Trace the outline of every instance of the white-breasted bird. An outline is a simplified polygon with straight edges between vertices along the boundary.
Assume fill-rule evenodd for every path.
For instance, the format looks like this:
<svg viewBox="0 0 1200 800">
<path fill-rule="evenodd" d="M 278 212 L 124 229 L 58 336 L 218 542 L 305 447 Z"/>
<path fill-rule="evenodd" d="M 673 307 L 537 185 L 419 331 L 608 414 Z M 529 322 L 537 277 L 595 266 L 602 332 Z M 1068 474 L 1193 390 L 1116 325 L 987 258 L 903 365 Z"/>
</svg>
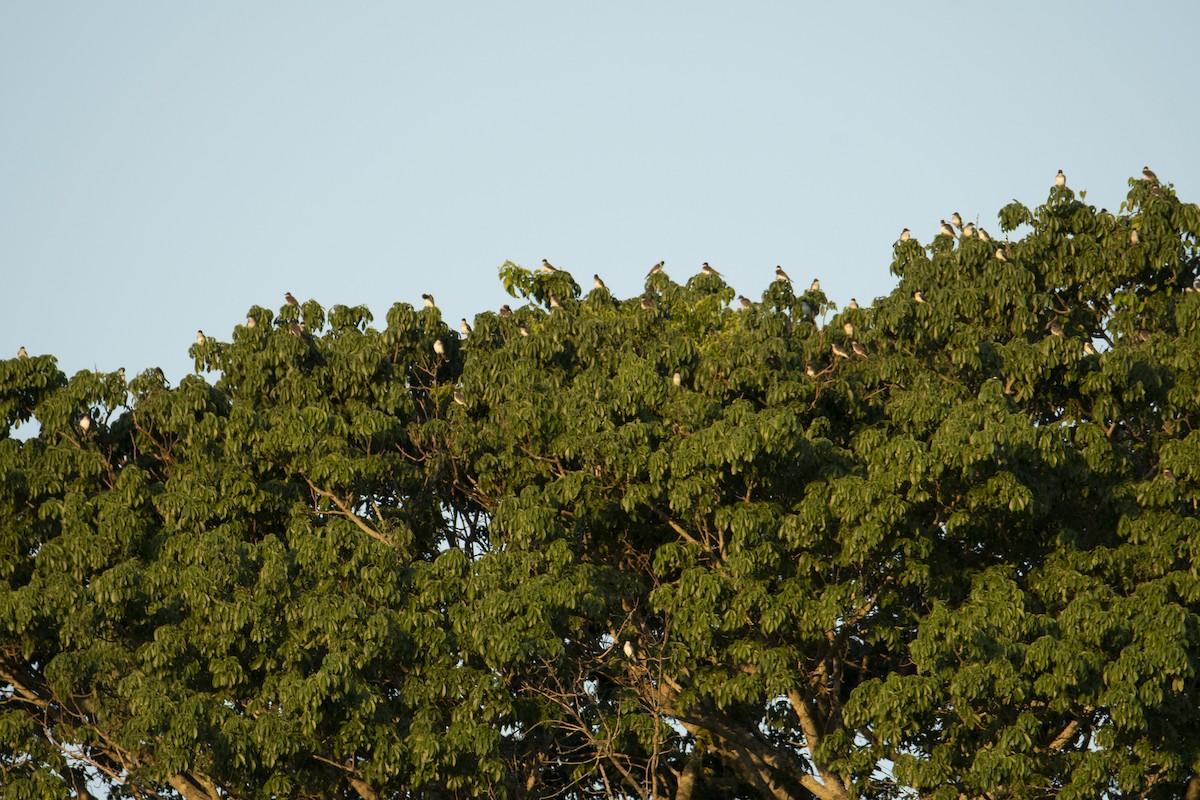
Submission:
<svg viewBox="0 0 1200 800">
<path fill-rule="evenodd" d="M 289 305 L 299 308 L 300 304 L 296 298 L 289 292 L 285 292 L 285 302 Z"/>
<path fill-rule="evenodd" d="M 682 375 L 678 372 L 674 372 L 672 376 L 672 381 L 673 385 L 677 387 L 681 386 L 682 382 Z"/>
<path fill-rule="evenodd" d="M 979 228 L 977 233 L 980 240 L 986 243 L 992 241 L 991 237 L 985 229 Z"/>
<path fill-rule="evenodd" d="M 810 285 L 809 290 L 810 293 L 816 293 L 821 291 L 819 279 L 814 278 Z"/>
<path fill-rule="evenodd" d="M 439 339 L 435 339 L 432 347 L 435 353 L 440 356 L 445 356 L 445 348 L 443 342 Z"/>
<path fill-rule="evenodd" d="M 465 336 L 469 336 L 472 332 L 472 328 L 465 318 L 462 318 L 460 324 L 460 329 L 461 333 Z"/>
<path fill-rule="evenodd" d="M 817 373 L 815 369 L 810 363 L 805 366 L 805 374 L 811 378 L 817 378 Z"/>
<path fill-rule="evenodd" d="M 207 340 L 205 335 L 202 330 L 198 330 L 196 337 L 196 344 L 202 347 L 205 345 Z"/>
<path fill-rule="evenodd" d="M 459 388 L 455 388 L 453 392 L 453 401 L 461 405 L 466 406 L 467 402 L 465 397 L 463 393 Z"/>
<path fill-rule="evenodd" d="M 563 307 L 557 296 L 552 293 L 549 296 L 549 303 L 552 308 L 560 309 Z"/>
<path fill-rule="evenodd" d="M 17 357 L 20 359 L 24 359 L 28 358 L 28 352 L 24 346 L 20 346 L 17 352 Z"/>
<path fill-rule="evenodd" d="M 708 262 L 703 262 L 701 269 L 702 273 L 709 276 L 714 276 L 721 277 L 721 274 L 709 265 Z"/>
<path fill-rule="evenodd" d="M 753 302 L 748 298 L 743 295 L 738 295 L 737 299 L 743 310 L 749 310 L 753 308 Z"/>
<path fill-rule="evenodd" d="M 775 269 L 776 280 L 781 282 L 792 283 L 789 275 L 785 272 L 781 266 L 777 265 Z"/>
<path fill-rule="evenodd" d="M 1144 166 L 1142 172 L 1144 179 L 1158 185 L 1159 181 L 1156 175 L 1148 166 Z"/>
<path fill-rule="evenodd" d="M 951 238 L 955 238 L 955 233 L 950 223 L 943 219 L 940 223 L 939 235 L 947 236 Z"/>
<path fill-rule="evenodd" d="M 995 258 L 1002 262 L 1008 261 L 1004 247 L 998 247 L 995 253 Z"/>
<path fill-rule="evenodd" d="M 511 308 L 508 304 L 503 304 L 499 310 L 500 316 L 504 318 L 513 317 L 513 312 Z"/>
<path fill-rule="evenodd" d="M 963 227 L 963 220 L 958 211 L 953 212 L 950 222 L 956 227 L 961 230 Z"/>
<path fill-rule="evenodd" d="M 245 326 L 250 329 L 256 328 L 256 319 L 252 316 L 247 316 L 246 319 Z"/>
<path fill-rule="evenodd" d="M 908 228 L 904 228 L 901 233 L 899 239 L 900 242 L 906 242 L 910 240 L 911 236 L 910 230 Z"/>
<path fill-rule="evenodd" d="M 851 343 L 852 350 L 855 354 L 864 359 L 868 359 L 868 354 L 864 346 L 856 340 Z"/>
<path fill-rule="evenodd" d="M 926 301 L 922 291 L 918 290 L 914 292 L 913 296 L 913 300 L 919 304 L 924 304 Z"/>
<path fill-rule="evenodd" d="M 1050 333 L 1055 336 L 1061 338 L 1065 338 L 1065 332 L 1060 323 L 1056 319 L 1050 323 L 1049 328 Z"/>
<path fill-rule="evenodd" d="M 294 320 L 289 323 L 288 329 L 290 333 L 298 338 L 302 337 L 304 330 L 301 324 Z"/>
<path fill-rule="evenodd" d="M 436 306 L 435 300 L 432 294 L 426 293 L 421 294 L 425 307 L 430 308 L 435 308 Z"/>
<path fill-rule="evenodd" d="M 635 656 L 635 649 L 633 644 L 631 640 L 626 640 L 623 645 L 623 652 L 627 658 L 633 659 Z"/>
<path fill-rule="evenodd" d="M 1085 341 L 1083 344 L 1083 350 L 1086 355 L 1098 355 L 1098 352 L 1094 346 L 1090 341 Z"/>
<path fill-rule="evenodd" d="M 968 222 L 962 229 L 962 237 L 967 238 L 974 236 L 976 232 L 976 229 L 973 223 Z"/>
<path fill-rule="evenodd" d="M 836 343 L 831 344 L 831 349 L 834 356 L 840 358 L 849 359 L 850 357 L 848 353 Z"/>
<path fill-rule="evenodd" d="M 655 306 L 653 300 L 648 296 L 643 296 L 640 300 L 640 307 L 645 310 L 652 310 Z"/>
<path fill-rule="evenodd" d="M 1139 235 L 1137 229 L 1133 228 L 1130 230 L 1130 234 L 1129 238 L 1132 245 L 1138 245 L 1140 240 Z"/>
<path fill-rule="evenodd" d="M 594 287 L 598 289 L 606 289 L 606 285 L 603 281 L 598 274 L 594 274 Z"/>
<path fill-rule="evenodd" d="M 848 337 L 854 337 L 854 327 L 851 323 L 847 322 L 843 324 L 843 329 L 845 333 Z"/>
<path fill-rule="evenodd" d="M 665 266 L 665 261 L 660 261 L 653 266 L 648 272 L 647 277 L 649 277 L 662 272 Z"/>
<path fill-rule="evenodd" d="M 1055 179 L 1055 186 L 1060 188 L 1065 186 L 1066 180 L 1064 172 L 1060 169 L 1057 173 Z"/>
<path fill-rule="evenodd" d="M 518 330 L 522 337 L 526 337 L 530 335 L 530 329 L 523 323 L 519 323 Z"/>
<path fill-rule="evenodd" d="M 848 305 L 848 309 L 856 310 L 860 308 L 860 307 L 856 299 L 852 297 Z"/>
<path fill-rule="evenodd" d="M 79 422 L 79 426 L 84 433 L 88 432 L 92 424 L 92 422 L 89 415 L 85 414 L 80 418 Z"/>
<path fill-rule="evenodd" d="M 541 268 L 543 272 L 550 274 L 557 272 L 559 270 L 549 263 L 547 259 L 543 259 L 541 264 Z"/>
</svg>

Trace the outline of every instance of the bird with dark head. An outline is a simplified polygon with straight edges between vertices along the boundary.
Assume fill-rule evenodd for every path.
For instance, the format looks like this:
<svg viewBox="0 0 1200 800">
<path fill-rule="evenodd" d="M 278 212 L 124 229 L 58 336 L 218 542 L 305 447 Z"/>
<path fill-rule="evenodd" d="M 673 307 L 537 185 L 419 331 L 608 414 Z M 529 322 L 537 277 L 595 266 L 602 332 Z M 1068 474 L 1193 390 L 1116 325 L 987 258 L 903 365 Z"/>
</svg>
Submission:
<svg viewBox="0 0 1200 800">
<path fill-rule="evenodd" d="M 660 261 L 651 268 L 646 276 L 649 277 L 662 272 L 665 266 L 665 261 Z"/>
<path fill-rule="evenodd" d="M 777 265 L 775 271 L 776 281 L 780 282 L 791 283 L 791 279 L 781 266 Z"/>
<path fill-rule="evenodd" d="M 950 220 L 953 225 L 960 230 L 963 228 L 963 220 L 959 212 L 955 211 L 952 215 L 951 220 Z"/>
<path fill-rule="evenodd" d="M 899 239 L 900 242 L 908 242 L 911 238 L 911 233 L 908 228 L 904 228 L 901 233 Z"/>
<path fill-rule="evenodd" d="M 429 293 L 423 293 L 421 296 L 424 302 L 425 307 L 430 308 L 436 308 L 436 303 L 433 295 Z"/>
<path fill-rule="evenodd" d="M 472 328 L 465 318 L 461 318 L 460 330 L 464 336 L 469 336 L 472 332 Z"/>
<path fill-rule="evenodd" d="M 1159 180 L 1156 175 L 1148 166 L 1144 166 L 1142 171 L 1143 179 L 1152 183 L 1158 184 Z"/>
<path fill-rule="evenodd" d="M 558 271 L 547 259 L 543 259 L 541 264 L 541 268 L 544 273 L 552 274 Z"/>
<path fill-rule="evenodd" d="M 594 287 L 597 289 L 607 289 L 606 285 L 603 281 L 598 274 L 594 274 Z"/>
<path fill-rule="evenodd" d="M 285 292 L 285 298 L 286 304 L 300 309 L 300 302 L 289 292 Z"/>
<path fill-rule="evenodd" d="M 302 337 L 304 332 L 303 328 L 297 321 L 293 320 L 288 325 L 289 333 L 298 338 Z"/>
<path fill-rule="evenodd" d="M 814 278 L 810 285 L 809 290 L 810 293 L 817 293 L 821 291 L 821 288 L 819 279 Z"/>
<path fill-rule="evenodd" d="M 656 307 L 653 301 L 649 296 L 643 296 L 640 301 L 640 307 L 645 310 L 652 310 Z"/>
<path fill-rule="evenodd" d="M 206 336 L 202 330 L 198 330 L 196 337 L 196 344 L 202 347 L 206 344 L 207 340 Z"/>
<path fill-rule="evenodd" d="M 737 299 L 740 305 L 743 310 L 749 310 L 753 308 L 753 302 L 748 298 L 743 295 L 738 295 Z"/>
<path fill-rule="evenodd" d="M 720 273 L 710 266 L 708 262 L 703 262 L 701 269 L 702 274 L 707 276 L 711 276 L 722 277 Z"/>
<path fill-rule="evenodd" d="M 1061 188 L 1066 185 L 1066 180 L 1064 172 L 1060 169 L 1057 173 L 1055 179 L 1055 186 Z"/>
<path fill-rule="evenodd" d="M 20 346 L 17 352 L 17 357 L 20 359 L 24 359 L 28 358 L 28 352 L 24 346 Z"/>
<path fill-rule="evenodd" d="M 499 312 L 500 316 L 504 318 L 513 317 L 513 312 L 511 308 L 507 303 L 501 306 Z"/>
</svg>

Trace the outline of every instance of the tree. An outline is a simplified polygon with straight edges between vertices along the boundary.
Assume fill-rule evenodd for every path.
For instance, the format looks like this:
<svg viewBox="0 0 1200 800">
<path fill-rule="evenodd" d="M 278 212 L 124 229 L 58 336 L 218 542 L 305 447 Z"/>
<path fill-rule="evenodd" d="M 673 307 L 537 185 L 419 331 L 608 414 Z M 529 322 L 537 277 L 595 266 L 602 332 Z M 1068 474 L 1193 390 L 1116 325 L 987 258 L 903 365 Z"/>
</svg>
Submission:
<svg viewBox="0 0 1200 800">
<path fill-rule="evenodd" d="M 450 331 L 435 308 L 394 304 L 380 330 L 365 307 L 255 307 L 227 342 L 210 336 L 194 349 L 199 374 L 167 388 L 159 373 L 63 376 L 49 355 L 0 362 L 0 683 L 0 774 L 6 797 L 86 796 L 102 783 L 115 797 L 514 797 L 1043 798 L 1200 796 L 1200 576 L 1200 291 L 1200 210 L 1150 179 L 1134 181 L 1119 215 L 1098 212 L 1064 185 L 1035 210 L 1013 203 L 1001 212 L 1005 241 L 963 234 L 895 245 L 896 290 L 867 307 L 839 310 L 815 286 L 803 292 L 778 279 L 745 308 L 719 274 L 648 276 L 645 295 L 620 301 L 602 287 L 583 293 L 568 273 L 501 267 L 503 285 L 526 303 L 511 314 L 480 313 L 469 335 Z M 18 442 L 12 429 L 34 418 L 39 434 Z"/>
</svg>

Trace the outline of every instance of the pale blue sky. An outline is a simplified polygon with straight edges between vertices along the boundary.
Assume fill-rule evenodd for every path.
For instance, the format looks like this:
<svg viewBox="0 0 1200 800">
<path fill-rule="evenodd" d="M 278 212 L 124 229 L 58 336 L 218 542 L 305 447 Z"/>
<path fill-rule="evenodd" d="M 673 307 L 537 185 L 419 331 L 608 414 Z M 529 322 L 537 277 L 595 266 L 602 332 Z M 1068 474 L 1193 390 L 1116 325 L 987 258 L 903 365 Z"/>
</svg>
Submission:
<svg viewBox="0 0 1200 800">
<path fill-rule="evenodd" d="M 286 291 L 330 305 L 368 303 L 382 326 L 387 307 L 433 291 L 449 323 L 505 302 L 495 269 L 508 258 L 532 269 L 545 256 L 585 285 L 597 270 L 620 296 L 639 293 L 646 270 L 661 258 L 681 282 L 709 260 L 737 290 L 756 298 L 781 263 L 799 283 L 819 275 L 831 300 L 864 302 L 891 290 L 891 244 L 906 225 L 924 242 L 955 209 L 996 232 L 995 213 L 1012 199 L 1042 203 L 1058 168 L 1097 205 L 1115 209 L 1144 163 L 1191 201 L 1200 200 L 1196 43 L 1200 6 L 1193 3 L 820 4 L 612 3 L 49 3 L 0 0 L 0 272 L 4 284 L 0 355 L 11 358 L 18 346 L 57 355 L 64 370 L 162 367 L 173 381 L 192 368 L 186 352 L 198 328 L 224 340 L 252 304 L 278 307 Z"/>
</svg>

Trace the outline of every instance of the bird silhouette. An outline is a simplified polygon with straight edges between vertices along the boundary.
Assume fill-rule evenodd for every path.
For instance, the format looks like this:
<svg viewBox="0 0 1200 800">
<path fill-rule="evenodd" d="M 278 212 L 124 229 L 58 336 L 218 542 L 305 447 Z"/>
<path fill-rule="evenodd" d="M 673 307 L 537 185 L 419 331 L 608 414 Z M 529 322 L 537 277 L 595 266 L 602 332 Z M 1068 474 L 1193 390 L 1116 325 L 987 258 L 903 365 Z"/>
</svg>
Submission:
<svg viewBox="0 0 1200 800">
<path fill-rule="evenodd" d="M 950 223 L 943 219 L 940 224 L 939 234 L 953 238 L 955 237 L 955 233 Z"/>
<path fill-rule="evenodd" d="M 1007 258 L 1004 247 L 998 247 L 995 253 L 995 258 L 1002 262 L 1007 262 Z"/>
<path fill-rule="evenodd" d="M 980 240 L 986 243 L 992 241 L 991 237 L 985 229 L 979 228 L 977 233 Z"/>
<path fill-rule="evenodd" d="M 967 238 L 974 236 L 976 232 L 976 229 L 973 223 L 968 222 L 962 229 L 962 237 Z"/>
<path fill-rule="evenodd" d="M 655 306 L 653 300 L 647 296 L 643 296 L 640 301 L 640 307 L 645 310 L 652 310 Z"/>
<path fill-rule="evenodd" d="M 303 333 L 303 327 L 293 319 L 289 324 L 288 328 L 290 333 L 298 338 L 302 337 Z"/>
<path fill-rule="evenodd" d="M 856 310 L 860 308 L 860 307 L 856 299 L 852 297 L 848 305 L 848 309 Z"/>
<path fill-rule="evenodd" d="M 560 309 L 563 307 L 557 296 L 552 293 L 549 296 L 549 303 L 552 308 Z"/>
<path fill-rule="evenodd" d="M 1060 338 L 1065 338 L 1065 332 L 1060 323 L 1055 320 L 1050 323 L 1049 329 L 1051 334 Z"/>
<path fill-rule="evenodd" d="M 518 330 L 522 337 L 526 337 L 530 335 L 530 329 L 523 323 L 519 323 Z"/>
</svg>

